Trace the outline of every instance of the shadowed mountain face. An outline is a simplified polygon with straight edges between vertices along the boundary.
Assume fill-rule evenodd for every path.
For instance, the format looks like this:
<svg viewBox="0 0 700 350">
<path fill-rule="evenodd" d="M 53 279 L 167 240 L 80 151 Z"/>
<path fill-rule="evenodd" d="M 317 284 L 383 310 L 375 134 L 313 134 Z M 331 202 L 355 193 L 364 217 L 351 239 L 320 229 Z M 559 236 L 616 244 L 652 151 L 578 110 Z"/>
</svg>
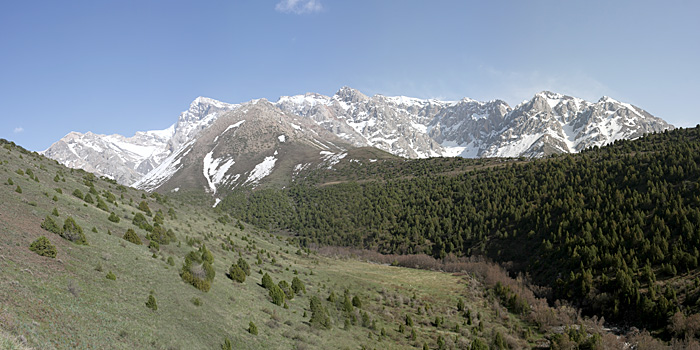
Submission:
<svg viewBox="0 0 700 350">
<path fill-rule="evenodd" d="M 540 157 L 557 153 L 574 153 L 588 147 L 605 145 L 619 139 L 632 139 L 647 133 L 669 129 L 673 126 L 637 107 L 605 97 L 594 103 L 573 97 L 545 91 L 513 108 L 501 100 L 481 102 L 466 98 L 458 101 L 426 100 L 406 97 L 366 96 L 354 89 L 344 87 L 332 96 L 309 93 L 302 95 L 281 97 L 275 104 L 263 99 L 235 105 L 201 97 L 196 99 L 170 128 L 159 131 L 138 132 L 134 137 L 71 133 L 51 146 L 44 154 L 69 166 L 83 169 L 114 178 L 121 183 L 151 190 L 161 187 L 174 190 L 180 187 L 200 187 L 214 194 L 221 184 L 227 187 L 254 186 L 267 182 L 273 172 L 272 182 L 283 185 L 293 178 L 294 170 L 312 166 L 330 166 L 350 148 L 371 146 L 401 157 L 416 158 L 443 156 L 482 157 Z"/>
</svg>

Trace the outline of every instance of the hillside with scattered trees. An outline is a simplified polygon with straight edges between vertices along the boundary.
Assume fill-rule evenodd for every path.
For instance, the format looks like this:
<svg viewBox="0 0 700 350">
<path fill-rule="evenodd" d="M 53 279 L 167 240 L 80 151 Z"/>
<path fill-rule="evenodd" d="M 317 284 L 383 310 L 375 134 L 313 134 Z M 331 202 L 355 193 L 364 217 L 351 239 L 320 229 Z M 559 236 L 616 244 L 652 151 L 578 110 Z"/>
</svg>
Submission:
<svg viewBox="0 0 700 350">
<path fill-rule="evenodd" d="M 600 315 L 621 325 L 633 325 L 655 330 L 663 337 L 695 335 L 695 328 L 685 326 L 700 310 L 700 280 L 698 268 L 700 233 L 700 127 L 648 135 L 635 141 L 621 140 L 605 147 L 589 149 L 577 155 L 562 155 L 536 160 L 472 160 L 466 159 L 388 160 L 364 164 L 349 164 L 337 170 L 324 170 L 287 189 L 233 193 L 220 204 L 233 216 L 262 228 L 292 232 L 303 246 L 348 246 L 368 249 L 387 254 L 426 254 L 436 258 L 482 256 L 507 264 L 513 272 L 527 273 L 536 284 L 549 287 L 549 300 L 565 299 L 583 308 L 586 313 Z"/>
</svg>

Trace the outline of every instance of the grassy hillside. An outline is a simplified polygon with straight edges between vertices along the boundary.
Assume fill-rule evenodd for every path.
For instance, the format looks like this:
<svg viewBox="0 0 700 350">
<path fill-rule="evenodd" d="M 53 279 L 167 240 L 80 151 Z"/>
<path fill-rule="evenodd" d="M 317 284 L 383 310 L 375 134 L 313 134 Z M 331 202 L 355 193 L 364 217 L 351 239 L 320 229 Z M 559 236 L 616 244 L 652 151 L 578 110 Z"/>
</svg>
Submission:
<svg viewBox="0 0 700 350">
<path fill-rule="evenodd" d="M 365 164 L 350 163 L 338 170 L 312 174 L 307 182 L 284 190 L 235 193 L 222 203 L 232 214 L 261 227 L 297 233 L 302 244 L 345 245 L 370 249 L 384 253 L 427 254 L 436 258 L 484 255 L 496 261 L 508 263 L 512 271 L 528 273 L 537 284 L 551 288 L 550 300 L 563 299 L 574 303 L 588 313 L 600 315 L 619 324 L 647 327 L 666 339 L 700 336 L 692 321 L 700 311 L 699 267 L 700 251 L 700 131 L 699 127 L 650 135 L 634 141 L 618 141 L 607 147 L 591 149 L 576 155 L 562 155 L 542 160 L 470 160 L 442 158 L 410 161 L 390 160 Z"/>
<path fill-rule="evenodd" d="M 449 268 L 425 256 L 411 260 L 380 261 L 387 257 L 312 251 L 291 244 L 289 239 L 238 221 L 183 194 L 178 197 L 144 193 L 80 171 L 68 169 L 51 160 L 3 141 L 0 150 L 0 305 L 0 348 L 85 349 L 207 349 L 231 347 L 237 349 L 297 349 L 514 348 L 532 347 L 538 344 L 585 344 L 620 343 L 593 320 L 584 320 L 572 307 L 550 307 L 526 288 L 526 280 L 513 280 L 498 266 L 483 262 L 462 262 Z M 206 292 L 181 279 L 183 271 L 205 281 L 209 258 L 215 274 Z M 241 258 L 251 267 L 243 283 L 235 282 L 226 274 Z M 42 256 L 29 248 L 43 235 L 55 249 L 55 256 Z M 85 244 L 78 233 L 69 235 L 63 227 L 71 218 L 82 228 Z M 446 272 L 405 268 L 428 261 Z M 288 288 L 297 278 L 306 290 L 295 293 Z M 132 229 L 142 244 L 136 244 L 123 238 Z M 517 307 L 522 299 L 537 307 L 531 311 Z M 276 287 L 263 288 L 263 276 L 268 274 Z M 138 227 L 132 219 L 142 216 L 146 220 Z M 47 246 L 37 252 L 51 252 Z M 52 233 L 50 222 L 56 223 Z"/>
</svg>

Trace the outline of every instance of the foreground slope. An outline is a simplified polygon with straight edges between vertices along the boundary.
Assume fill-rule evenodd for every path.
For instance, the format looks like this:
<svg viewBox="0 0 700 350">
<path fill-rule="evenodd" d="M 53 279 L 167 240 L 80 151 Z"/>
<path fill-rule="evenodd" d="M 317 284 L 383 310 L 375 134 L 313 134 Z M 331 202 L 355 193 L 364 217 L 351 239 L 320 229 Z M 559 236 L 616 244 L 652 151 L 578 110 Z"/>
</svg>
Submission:
<svg viewBox="0 0 700 350">
<path fill-rule="evenodd" d="M 473 260 L 446 265 L 425 256 L 404 257 L 364 256 L 367 252 L 313 251 L 294 246 L 286 236 L 277 236 L 237 221 L 205 204 L 209 196 L 191 193 L 175 193 L 172 197 L 145 193 L 83 171 L 71 169 L 3 140 L 0 170 L 5 182 L 0 185 L 0 265 L 4 277 L 0 283 L 0 342 L 7 344 L 25 343 L 34 348 L 195 349 L 221 348 L 227 344 L 239 349 L 370 348 L 461 348 L 485 346 L 519 348 L 575 340 L 581 343 L 618 342 L 606 334 L 597 321 L 580 319 L 574 308 L 550 308 L 541 300 L 537 300 L 522 282 L 512 280 L 496 265 Z M 40 255 L 28 248 L 43 235 L 55 248 L 55 257 Z M 241 259 L 251 268 L 243 283 L 233 282 L 227 274 Z M 210 281 L 198 289 L 183 280 L 184 273 Z M 454 273 L 404 268 L 387 264 L 386 259 L 396 265 L 443 269 Z M 71 218 L 82 228 L 85 245 L 75 229 L 68 235 Z M 519 307 L 522 299 L 535 306 L 537 312 Z M 264 275 L 269 275 L 276 286 L 263 287 Z M 585 326 L 561 333 L 562 326 Z M 290 293 L 289 284 L 301 288 L 297 293 Z M 211 261 L 214 273 L 209 272 L 204 261 Z M 192 259 L 202 255 L 202 261 L 192 263 Z M 356 260 L 359 255 L 374 262 Z"/>
</svg>

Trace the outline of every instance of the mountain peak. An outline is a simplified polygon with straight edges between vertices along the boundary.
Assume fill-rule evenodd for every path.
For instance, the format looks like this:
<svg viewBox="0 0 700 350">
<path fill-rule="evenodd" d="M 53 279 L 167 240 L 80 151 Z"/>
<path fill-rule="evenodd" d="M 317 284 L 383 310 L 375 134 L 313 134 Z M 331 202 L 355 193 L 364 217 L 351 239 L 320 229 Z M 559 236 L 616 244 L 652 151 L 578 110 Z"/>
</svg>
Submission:
<svg viewBox="0 0 700 350">
<path fill-rule="evenodd" d="M 211 98 L 200 96 L 193 100 L 193 101 L 190 105 L 190 109 L 193 109 L 199 107 L 197 106 L 206 105 L 210 105 L 219 108 L 227 108 L 233 105 L 226 103 Z"/>
<path fill-rule="evenodd" d="M 560 99 L 566 97 L 565 95 L 546 90 L 543 90 L 535 95 L 535 97 L 539 96 L 543 97 L 547 99 Z"/>
<path fill-rule="evenodd" d="M 338 90 L 335 95 L 342 100 L 346 102 L 359 102 L 368 100 L 369 98 L 358 90 L 351 88 L 347 86 L 344 86 Z"/>
</svg>

